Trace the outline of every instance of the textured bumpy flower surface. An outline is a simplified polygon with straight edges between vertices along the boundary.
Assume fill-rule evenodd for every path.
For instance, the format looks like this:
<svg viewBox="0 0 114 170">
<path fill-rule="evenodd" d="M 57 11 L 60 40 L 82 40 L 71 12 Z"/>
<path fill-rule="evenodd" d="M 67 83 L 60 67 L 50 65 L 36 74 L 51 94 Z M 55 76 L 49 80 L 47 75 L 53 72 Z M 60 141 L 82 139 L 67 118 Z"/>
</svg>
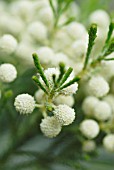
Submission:
<svg viewBox="0 0 114 170">
<path fill-rule="evenodd" d="M 95 140 L 87 140 L 86 142 L 85 140 L 82 146 L 82 150 L 85 152 L 93 152 L 95 150 L 96 146 L 95 142 L 93 141 Z"/>
<path fill-rule="evenodd" d="M 103 142 L 104 147 L 109 151 L 114 152 L 114 134 L 108 134 L 108 135 L 104 137 Z"/>
<path fill-rule="evenodd" d="M 60 123 L 60 124 L 64 126 L 67 125 L 71 124 L 74 120 L 75 118 L 75 114 L 74 109 L 73 109 L 66 105 L 60 105 L 56 106 L 56 107 L 53 113 L 54 113 L 54 114 L 56 118 Z"/>
<path fill-rule="evenodd" d="M 86 119 L 88 120 L 83 120 L 80 125 L 80 130 L 84 136 L 88 138 L 88 139 L 92 139 L 96 137 L 99 133 L 100 130 L 99 127 L 98 123 L 94 120 L 90 119 Z"/>
<path fill-rule="evenodd" d="M 0 43 L 0 53 L 10 54 L 14 52 L 17 46 L 17 41 L 13 36 L 9 34 L 5 34 L 5 36 L 4 34 L 2 38 L 1 36 Z"/>
<path fill-rule="evenodd" d="M 15 80 L 17 76 L 17 72 L 15 67 L 11 64 L 7 63 L 3 64 L 1 64 L 0 67 L 0 79 L 2 82 L 9 83 Z"/>
<path fill-rule="evenodd" d="M 41 130 L 46 137 L 52 138 L 57 136 L 61 131 L 61 125 L 54 116 L 50 117 L 49 116 L 43 119 L 42 120 L 42 121 L 40 125 Z"/>
<path fill-rule="evenodd" d="M 32 113 L 35 107 L 35 101 L 33 97 L 31 95 L 27 94 L 22 94 L 18 95 L 15 99 L 14 105 L 17 111 L 21 113 L 22 114 L 28 114 Z"/>
<path fill-rule="evenodd" d="M 92 94 L 97 97 L 101 97 L 105 95 L 109 92 L 109 85 L 103 77 L 99 76 L 95 76 L 93 77 L 89 80 L 88 85 L 89 93 Z"/>
</svg>

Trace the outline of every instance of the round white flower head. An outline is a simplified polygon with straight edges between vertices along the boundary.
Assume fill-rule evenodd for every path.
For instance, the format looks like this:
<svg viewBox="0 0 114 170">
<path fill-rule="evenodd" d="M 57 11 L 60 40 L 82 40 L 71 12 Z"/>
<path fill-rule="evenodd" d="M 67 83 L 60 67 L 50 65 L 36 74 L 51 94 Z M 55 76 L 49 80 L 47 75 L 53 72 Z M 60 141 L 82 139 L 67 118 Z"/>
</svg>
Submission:
<svg viewBox="0 0 114 170">
<path fill-rule="evenodd" d="M 105 27 L 109 26 L 110 20 L 110 18 L 107 12 L 103 10 L 97 10 L 93 12 L 90 16 L 90 21 L 91 23 L 95 23 L 100 27 L 104 28 L 105 30 Z"/>
<path fill-rule="evenodd" d="M 108 135 L 104 137 L 103 142 L 104 147 L 109 151 L 114 152 L 114 134 L 108 134 Z"/>
<path fill-rule="evenodd" d="M 17 72 L 15 67 L 11 64 L 6 64 L 8 63 L 4 64 L 1 64 L 0 67 L 0 80 L 3 82 L 9 83 L 15 80 L 17 76 Z"/>
<path fill-rule="evenodd" d="M 95 142 L 92 140 L 87 140 L 86 142 L 85 140 L 82 146 L 82 150 L 85 152 L 93 152 L 95 150 L 96 146 Z"/>
<path fill-rule="evenodd" d="M 61 128 L 62 128 L 60 124 L 54 116 L 50 117 L 49 116 L 43 119 L 42 120 L 42 121 L 40 125 L 41 130 L 45 136 L 51 138 L 55 137 L 61 132 Z"/>
<path fill-rule="evenodd" d="M 66 25 L 66 30 L 70 36 L 74 39 L 79 39 L 83 37 L 86 37 L 87 36 L 87 32 L 84 26 L 81 24 L 77 22 L 72 22 L 72 23 L 67 26 Z"/>
<path fill-rule="evenodd" d="M 54 101 L 56 105 L 64 104 L 70 106 L 68 107 L 72 107 L 74 103 L 74 99 L 73 96 L 69 96 L 59 95 L 60 96 L 56 97 Z"/>
<path fill-rule="evenodd" d="M 28 43 L 24 42 L 21 42 L 18 46 L 15 53 L 18 58 L 23 61 L 23 63 L 28 65 L 32 65 L 33 61 L 32 56 L 31 58 L 33 51 L 34 53 L 34 50 L 32 46 Z"/>
<path fill-rule="evenodd" d="M 14 52 L 17 46 L 17 41 L 13 36 L 9 34 L 6 34 L 2 36 L 0 40 L 0 52 L 10 54 Z"/>
<path fill-rule="evenodd" d="M 114 95 L 110 94 L 109 94 L 102 99 L 107 102 L 110 106 L 114 114 Z"/>
<path fill-rule="evenodd" d="M 60 124 L 66 126 L 64 125 L 69 125 L 70 124 L 74 121 L 75 117 L 75 114 L 74 109 L 73 109 L 66 105 L 58 105 L 53 112 L 56 118 L 60 123 Z"/>
<path fill-rule="evenodd" d="M 48 26 L 51 26 L 53 23 L 53 13 L 50 7 L 49 5 L 49 7 L 45 7 L 41 9 L 38 13 L 38 16 L 41 21 Z"/>
<path fill-rule="evenodd" d="M 67 95 L 65 96 L 70 95 L 71 95 L 75 93 L 76 93 L 76 92 L 78 89 L 78 83 L 76 81 L 75 83 L 63 89 L 62 89 L 60 93 L 63 95 Z"/>
<path fill-rule="evenodd" d="M 57 78 L 59 74 L 59 70 L 56 68 L 48 68 L 48 69 L 44 71 L 44 73 L 48 81 L 50 89 L 52 89 L 54 84 L 53 79 L 53 75 L 57 76 L 55 77 Z M 41 81 L 44 86 L 45 86 L 45 85 L 42 79 L 40 78 Z"/>
<path fill-rule="evenodd" d="M 99 103 L 98 101 L 96 107 L 94 107 L 93 112 L 94 116 L 97 120 L 102 121 L 108 120 L 111 116 L 112 115 L 112 111 L 110 106 L 107 102 L 103 101 L 99 101 Z"/>
<path fill-rule="evenodd" d="M 35 99 L 37 103 L 42 103 L 43 102 L 44 92 L 44 91 L 40 89 L 36 91 L 34 97 L 35 95 Z"/>
<path fill-rule="evenodd" d="M 93 116 L 93 109 L 96 107 L 99 100 L 95 97 L 93 96 L 89 96 L 85 98 L 82 104 L 82 110 L 83 110 L 85 115 L 89 116 Z"/>
<path fill-rule="evenodd" d="M 34 22 L 29 25 L 28 30 L 28 31 L 33 38 L 38 41 L 42 41 L 46 39 L 47 37 L 47 30 L 46 26 L 42 23 L 37 21 L 38 22 Z"/>
<path fill-rule="evenodd" d="M 54 61 L 54 53 L 52 49 L 46 46 L 39 48 L 37 51 L 40 61 L 43 65 L 48 65 L 48 66 L 52 64 Z"/>
<path fill-rule="evenodd" d="M 27 94 L 22 94 L 18 95 L 15 99 L 14 105 L 17 111 L 21 113 L 22 114 L 27 114 L 32 113 L 35 107 L 35 101 L 33 97 L 31 95 Z"/>
<path fill-rule="evenodd" d="M 99 76 L 94 76 L 96 77 L 93 77 L 89 80 L 88 85 L 88 89 L 89 93 L 97 97 L 101 97 L 105 95 L 109 92 L 109 85 L 105 79 L 103 77 Z"/>
<path fill-rule="evenodd" d="M 64 62 L 64 64 L 69 65 L 69 61 L 68 56 L 61 52 L 57 53 L 56 53 L 54 57 L 54 60 L 55 66 L 58 66 L 60 62 Z"/>
<path fill-rule="evenodd" d="M 71 47 L 72 53 L 72 57 L 76 62 L 76 60 L 79 61 L 83 59 L 85 55 L 87 48 L 87 42 L 86 44 L 84 40 L 78 40 L 74 42 Z"/>
<path fill-rule="evenodd" d="M 86 119 L 88 120 L 83 120 L 80 125 L 80 130 L 84 136 L 88 138 L 88 139 L 92 139 L 96 137 L 99 133 L 100 130 L 99 127 L 98 123 L 94 120 L 90 119 Z"/>
</svg>

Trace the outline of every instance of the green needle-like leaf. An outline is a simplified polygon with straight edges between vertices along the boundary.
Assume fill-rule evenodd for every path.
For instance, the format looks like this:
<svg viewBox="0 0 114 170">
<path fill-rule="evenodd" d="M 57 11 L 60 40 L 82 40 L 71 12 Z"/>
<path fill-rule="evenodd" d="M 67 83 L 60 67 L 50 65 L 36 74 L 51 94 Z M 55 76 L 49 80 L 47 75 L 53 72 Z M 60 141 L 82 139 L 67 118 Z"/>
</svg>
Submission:
<svg viewBox="0 0 114 170">
<path fill-rule="evenodd" d="M 74 69 L 70 67 L 63 76 L 61 80 L 59 85 L 61 86 L 68 78 L 73 70 Z"/>
<path fill-rule="evenodd" d="M 106 56 L 112 53 L 113 51 L 114 53 L 114 40 L 112 40 L 109 45 L 105 54 L 103 55 Z"/>
<path fill-rule="evenodd" d="M 33 76 L 32 78 L 37 85 L 47 94 L 48 94 L 48 93 L 44 87 L 36 76 Z"/>
<path fill-rule="evenodd" d="M 80 79 L 80 77 L 76 77 L 78 76 L 75 77 L 67 83 L 59 88 L 59 90 L 61 90 L 75 83 L 76 81 L 77 83 Z"/>
<path fill-rule="evenodd" d="M 84 68 L 82 69 L 85 69 L 88 63 L 91 52 L 92 49 L 96 38 L 97 37 L 96 33 L 97 35 L 97 25 L 96 24 L 92 24 L 90 28 L 88 33 L 89 35 L 89 40 L 88 47 L 86 55 L 85 63 L 84 64 Z"/>
<path fill-rule="evenodd" d="M 35 53 L 34 52 L 33 57 L 34 63 L 38 71 L 38 72 L 42 78 L 42 79 L 48 88 L 49 88 L 49 84 L 47 79 L 45 75 L 41 65 L 37 54 Z"/>
<path fill-rule="evenodd" d="M 109 42 L 111 38 L 113 31 L 114 27 L 114 23 L 112 21 L 109 26 L 109 30 L 107 36 L 106 43 L 105 41 L 105 45 L 106 47 Z"/>
</svg>

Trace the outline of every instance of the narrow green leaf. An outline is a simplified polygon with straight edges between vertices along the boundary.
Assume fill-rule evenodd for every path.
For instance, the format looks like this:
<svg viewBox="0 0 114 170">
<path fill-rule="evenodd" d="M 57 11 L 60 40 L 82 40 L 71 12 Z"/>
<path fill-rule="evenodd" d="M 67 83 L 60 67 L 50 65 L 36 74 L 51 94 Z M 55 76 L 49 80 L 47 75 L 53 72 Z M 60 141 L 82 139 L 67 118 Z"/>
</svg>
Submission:
<svg viewBox="0 0 114 170">
<path fill-rule="evenodd" d="M 69 68 L 65 73 L 62 78 L 59 85 L 61 86 L 68 78 L 73 70 L 73 68 L 69 67 Z"/>
<path fill-rule="evenodd" d="M 67 83 L 59 88 L 59 90 L 61 90 L 75 83 L 76 81 L 77 83 L 80 79 L 80 77 L 76 77 L 78 76 L 75 77 Z"/>
<path fill-rule="evenodd" d="M 63 76 L 65 72 L 65 64 L 63 63 L 59 63 L 59 66 L 60 74 L 58 78 L 57 83 L 59 83 Z"/>
<path fill-rule="evenodd" d="M 56 10 L 52 1 L 54 0 L 49 0 L 49 3 L 53 12 L 53 13 L 56 18 Z"/>
<path fill-rule="evenodd" d="M 114 23 L 112 21 L 109 26 L 109 30 L 107 36 L 106 43 L 105 41 L 105 45 L 106 47 L 109 42 L 111 38 L 113 31 L 114 27 Z"/>
<path fill-rule="evenodd" d="M 86 58 L 84 64 L 84 68 L 82 69 L 85 69 L 88 63 L 91 52 L 92 49 L 96 38 L 97 37 L 96 33 L 97 35 L 97 25 L 96 24 L 92 24 L 90 28 L 88 33 L 89 35 L 89 40 L 88 47 L 86 55 Z"/>
<path fill-rule="evenodd" d="M 114 40 L 112 41 L 111 41 L 108 47 L 106 52 L 105 52 L 104 56 L 106 56 L 112 53 L 113 51 L 114 53 Z"/>
<path fill-rule="evenodd" d="M 76 18 L 74 17 L 70 17 L 67 21 L 62 24 L 61 26 L 65 26 L 76 20 Z"/>
<path fill-rule="evenodd" d="M 48 93 L 44 87 L 36 76 L 33 76 L 32 78 L 37 85 L 47 94 L 48 94 Z"/>
<path fill-rule="evenodd" d="M 111 61 L 109 60 L 114 60 L 114 58 L 105 58 L 102 60 Z"/>
<path fill-rule="evenodd" d="M 34 63 L 38 71 L 38 72 L 42 78 L 42 79 L 48 88 L 49 88 L 49 84 L 47 79 L 45 75 L 41 65 L 37 54 L 35 53 L 34 52 L 33 57 Z"/>
</svg>

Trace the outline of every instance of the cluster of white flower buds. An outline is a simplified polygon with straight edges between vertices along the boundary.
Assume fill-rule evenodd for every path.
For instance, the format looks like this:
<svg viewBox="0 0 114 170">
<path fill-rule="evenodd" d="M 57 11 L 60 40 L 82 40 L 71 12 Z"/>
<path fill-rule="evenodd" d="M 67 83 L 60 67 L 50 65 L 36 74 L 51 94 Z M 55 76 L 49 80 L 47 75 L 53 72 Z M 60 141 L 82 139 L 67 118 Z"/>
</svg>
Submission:
<svg viewBox="0 0 114 170">
<path fill-rule="evenodd" d="M 85 26 L 75 20 L 66 24 L 71 15 L 71 14 L 77 18 L 80 12 L 76 3 L 71 3 L 68 9 L 59 19 L 58 23 L 55 22 L 53 11 L 51 8 L 48 0 L 18 0 L 10 3 L 8 8 L 6 4 L 0 2 L 0 11 L 1 15 L 0 20 L 0 57 L 4 64 L 0 64 L 0 81 L 2 82 L 9 83 L 15 80 L 17 76 L 17 72 L 13 64 L 5 63 L 6 59 L 9 61 L 13 59 L 20 63 L 20 62 L 24 65 L 33 66 L 33 62 L 31 56 L 33 52 L 36 52 L 42 65 L 44 70 L 39 66 L 39 62 L 35 63 L 35 65 L 38 71 L 38 75 L 32 78 L 41 89 L 35 92 L 35 98 L 28 94 L 19 94 L 15 99 L 14 105 L 17 111 L 23 114 L 29 114 L 33 112 L 36 107 L 40 108 L 44 117 L 40 125 L 41 130 L 44 134 L 46 136 L 50 138 L 57 136 L 61 132 L 62 126 L 70 125 L 75 120 L 75 112 L 72 106 L 76 103 L 73 96 L 78 89 L 78 85 L 77 81 L 74 81 L 75 75 L 82 75 L 82 82 L 80 83 L 81 99 L 84 96 L 81 107 L 82 107 L 82 115 L 84 112 L 84 118 L 80 123 L 79 127 L 81 135 L 86 139 L 82 146 L 83 151 L 87 152 L 91 152 L 95 150 L 96 145 L 93 139 L 97 137 L 102 130 L 107 134 L 102 141 L 105 148 L 110 151 L 114 151 L 114 124 L 113 126 L 114 118 L 114 52 L 110 53 L 108 51 L 105 55 L 104 52 L 108 49 L 103 46 L 106 41 L 108 29 L 109 29 L 110 19 L 109 15 L 103 10 L 97 10 L 91 13 L 88 20 L 88 23 L 97 23 L 97 32 L 91 45 L 95 43 L 91 52 L 90 68 L 88 66 L 87 73 L 85 68 L 88 61 L 90 51 L 88 51 L 89 41 L 90 40 Z M 59 63 L 62 63 L 63 61 L 65 65 L 65 69 L 71 67 L 73 68 L 74 72 L 72 73 L 71 68 L 64 71 L 64 68 L 59 69 Z M 100 53 L 100 59 L 102 59 L 103 55 L 106 57 L 102 60 L 96 60 Z M 107 41 L 112 37 L 114 37 L 113 32 L 110 32 L 111 37 Z M 57 0 L 53 1 L 56 7 L 56 1 Z M 47 113 L 51 111 L 51 116 Z M 110 60 L 108 63 L 105 59 Z M 60 69 L 64 72 L 61 74 Z M 64 75 L 67 71 L 66 78 Z M 56 28 L 56 24 L 60 25 Z M 93 29 L 96 28 L 94 24 Z M 96 62 L 91 62 L 92 61 L 98 61 Z M 104 47 L 104 51 L 102 51 Z"/>
</svg>

